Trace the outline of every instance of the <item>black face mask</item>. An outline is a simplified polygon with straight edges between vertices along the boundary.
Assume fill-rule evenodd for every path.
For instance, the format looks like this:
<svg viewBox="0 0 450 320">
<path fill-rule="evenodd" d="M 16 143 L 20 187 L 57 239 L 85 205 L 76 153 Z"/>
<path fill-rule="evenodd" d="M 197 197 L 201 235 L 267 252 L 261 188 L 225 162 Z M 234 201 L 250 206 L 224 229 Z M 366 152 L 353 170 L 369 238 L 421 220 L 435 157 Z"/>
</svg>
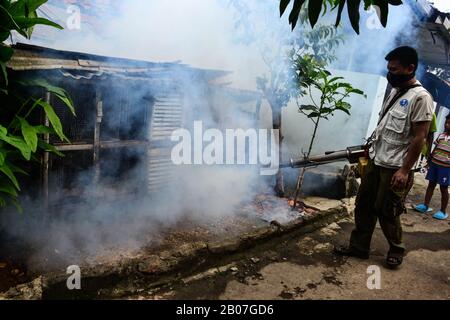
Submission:
<svg viewBox="0 0 450 320">
<path fill-rule="evenodd" d="M 392 87 L 398 87 L 402 84 L 409 81 L 415 77 L 415 73 L 409 74 L 407 74 L 397 75 L 390 72 L 388 72 L 387 77 L 388 82 L 390 83 Z"/>
</svg>

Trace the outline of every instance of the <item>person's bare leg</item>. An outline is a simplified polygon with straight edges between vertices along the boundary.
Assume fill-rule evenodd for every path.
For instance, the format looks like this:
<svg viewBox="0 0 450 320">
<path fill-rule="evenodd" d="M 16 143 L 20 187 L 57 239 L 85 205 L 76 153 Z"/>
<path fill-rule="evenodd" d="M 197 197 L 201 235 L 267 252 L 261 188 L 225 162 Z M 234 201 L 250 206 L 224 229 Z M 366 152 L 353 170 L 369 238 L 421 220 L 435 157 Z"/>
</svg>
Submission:
<svg viewBox="0 0 450 320">
<path fill-rule="evenodd" d="M 441 196 L 441 211 L 445 213 L 446 213 L 446 211 L 449 199 L 448 188 L 447 186 L 440 186 Z"/>
<path fill-rule="evenodd" d="M 425 197 L 424 203 L 428 208 L 430 203 L 435 189 L 437 184 L 434 182 L 429 182 L 426 192 Z M 448 197 L 448 194 L 447 195 Z"/>
</svg>

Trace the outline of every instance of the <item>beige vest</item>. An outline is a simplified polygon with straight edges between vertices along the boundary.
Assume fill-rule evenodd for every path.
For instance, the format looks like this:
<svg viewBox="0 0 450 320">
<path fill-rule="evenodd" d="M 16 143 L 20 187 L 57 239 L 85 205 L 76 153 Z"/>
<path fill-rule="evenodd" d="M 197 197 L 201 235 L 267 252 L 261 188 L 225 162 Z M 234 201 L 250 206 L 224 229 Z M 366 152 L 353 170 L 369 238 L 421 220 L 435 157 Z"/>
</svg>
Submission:
<svg viewBox="0 0 450 320">
<path fill-rule="evenodd" d="M 370 158 L 374 160 L 375 164 L 383 167 L 392 168 L 399 168 L 403 166 L 403 162 L 407 154 L 413 136 L 412 125 L 415 122 L 431 121 L 433 110 L 433 99 L 427 90 L 422 87 L 417 87 L 411 89 L 397 100 L 390 110 L 375 130 L 374 141 L 370 153 Z M 397 93 L 397 89 L 393 89 L 383 105 L 380 115 L 383 115 L 386 108 Z M 421 84 L 417 80 L 416 84 Z"/>
</svg>

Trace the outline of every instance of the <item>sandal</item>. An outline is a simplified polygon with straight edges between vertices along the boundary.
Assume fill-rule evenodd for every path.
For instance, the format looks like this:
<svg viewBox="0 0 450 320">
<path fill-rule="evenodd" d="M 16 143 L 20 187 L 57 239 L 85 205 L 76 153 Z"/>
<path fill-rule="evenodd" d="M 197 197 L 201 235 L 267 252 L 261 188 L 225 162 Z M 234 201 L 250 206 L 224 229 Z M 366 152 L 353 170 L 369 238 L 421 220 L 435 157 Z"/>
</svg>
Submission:
<svg viewBox="0 0 450 320">
<path fill-rule="evenodd" d="M 433 210 L 424 204 L 420 204 L 415 206 L 414 205 L 414 209 L 419 212 L 422 213 L 427 213 L 432 211 Z"/>
<path fill-rule="evenodd" d="M 446 212 L 441 211 L 437 212 L 437 213 L 433 215 L 433 218 L 440 220 L 446 220 L 448 218 L 448 214 L 444 213 Z"/>
<path fill-rule="evenodd" d="M 389 252 L 387 257 L 386 262 L 389 267 L 393 269 L 397 268 L 398 267 L 402 264 L 403 260 L 403 254 L 401 253 L 393 253 Z"/>
</svg>

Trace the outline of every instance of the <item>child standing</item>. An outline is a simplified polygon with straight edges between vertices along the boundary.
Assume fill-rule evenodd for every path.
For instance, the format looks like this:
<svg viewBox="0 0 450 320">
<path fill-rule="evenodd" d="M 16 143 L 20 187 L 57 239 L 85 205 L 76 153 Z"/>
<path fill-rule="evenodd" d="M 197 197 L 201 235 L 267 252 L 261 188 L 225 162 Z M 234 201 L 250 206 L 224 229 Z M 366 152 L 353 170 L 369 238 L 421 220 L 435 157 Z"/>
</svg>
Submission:
<svg viewBox="0 0 450 320">
<path fill-rule="evenodd" d="M 445 128 L 445 132 L 439 135 L 436 141 L 434 142 L 435 148 L 429 157 L 429 162 L 428 160 L 429 167 L 426 179 L 430 182 L 426 191 L 424 203 L 414 206 L 416 210 L 422 213 L 433 211 L 429 208 L 429 204 L 433 195 L 436 185 L 439 184 L 441 193 L 441 209 L 433 215 L 433 217 L 440 220 L 444 220 L 448 218 L 446 211 L 449 199 L 448 188 L 450 181 L 450 115 L 446 116 Z"/>
</svg>

